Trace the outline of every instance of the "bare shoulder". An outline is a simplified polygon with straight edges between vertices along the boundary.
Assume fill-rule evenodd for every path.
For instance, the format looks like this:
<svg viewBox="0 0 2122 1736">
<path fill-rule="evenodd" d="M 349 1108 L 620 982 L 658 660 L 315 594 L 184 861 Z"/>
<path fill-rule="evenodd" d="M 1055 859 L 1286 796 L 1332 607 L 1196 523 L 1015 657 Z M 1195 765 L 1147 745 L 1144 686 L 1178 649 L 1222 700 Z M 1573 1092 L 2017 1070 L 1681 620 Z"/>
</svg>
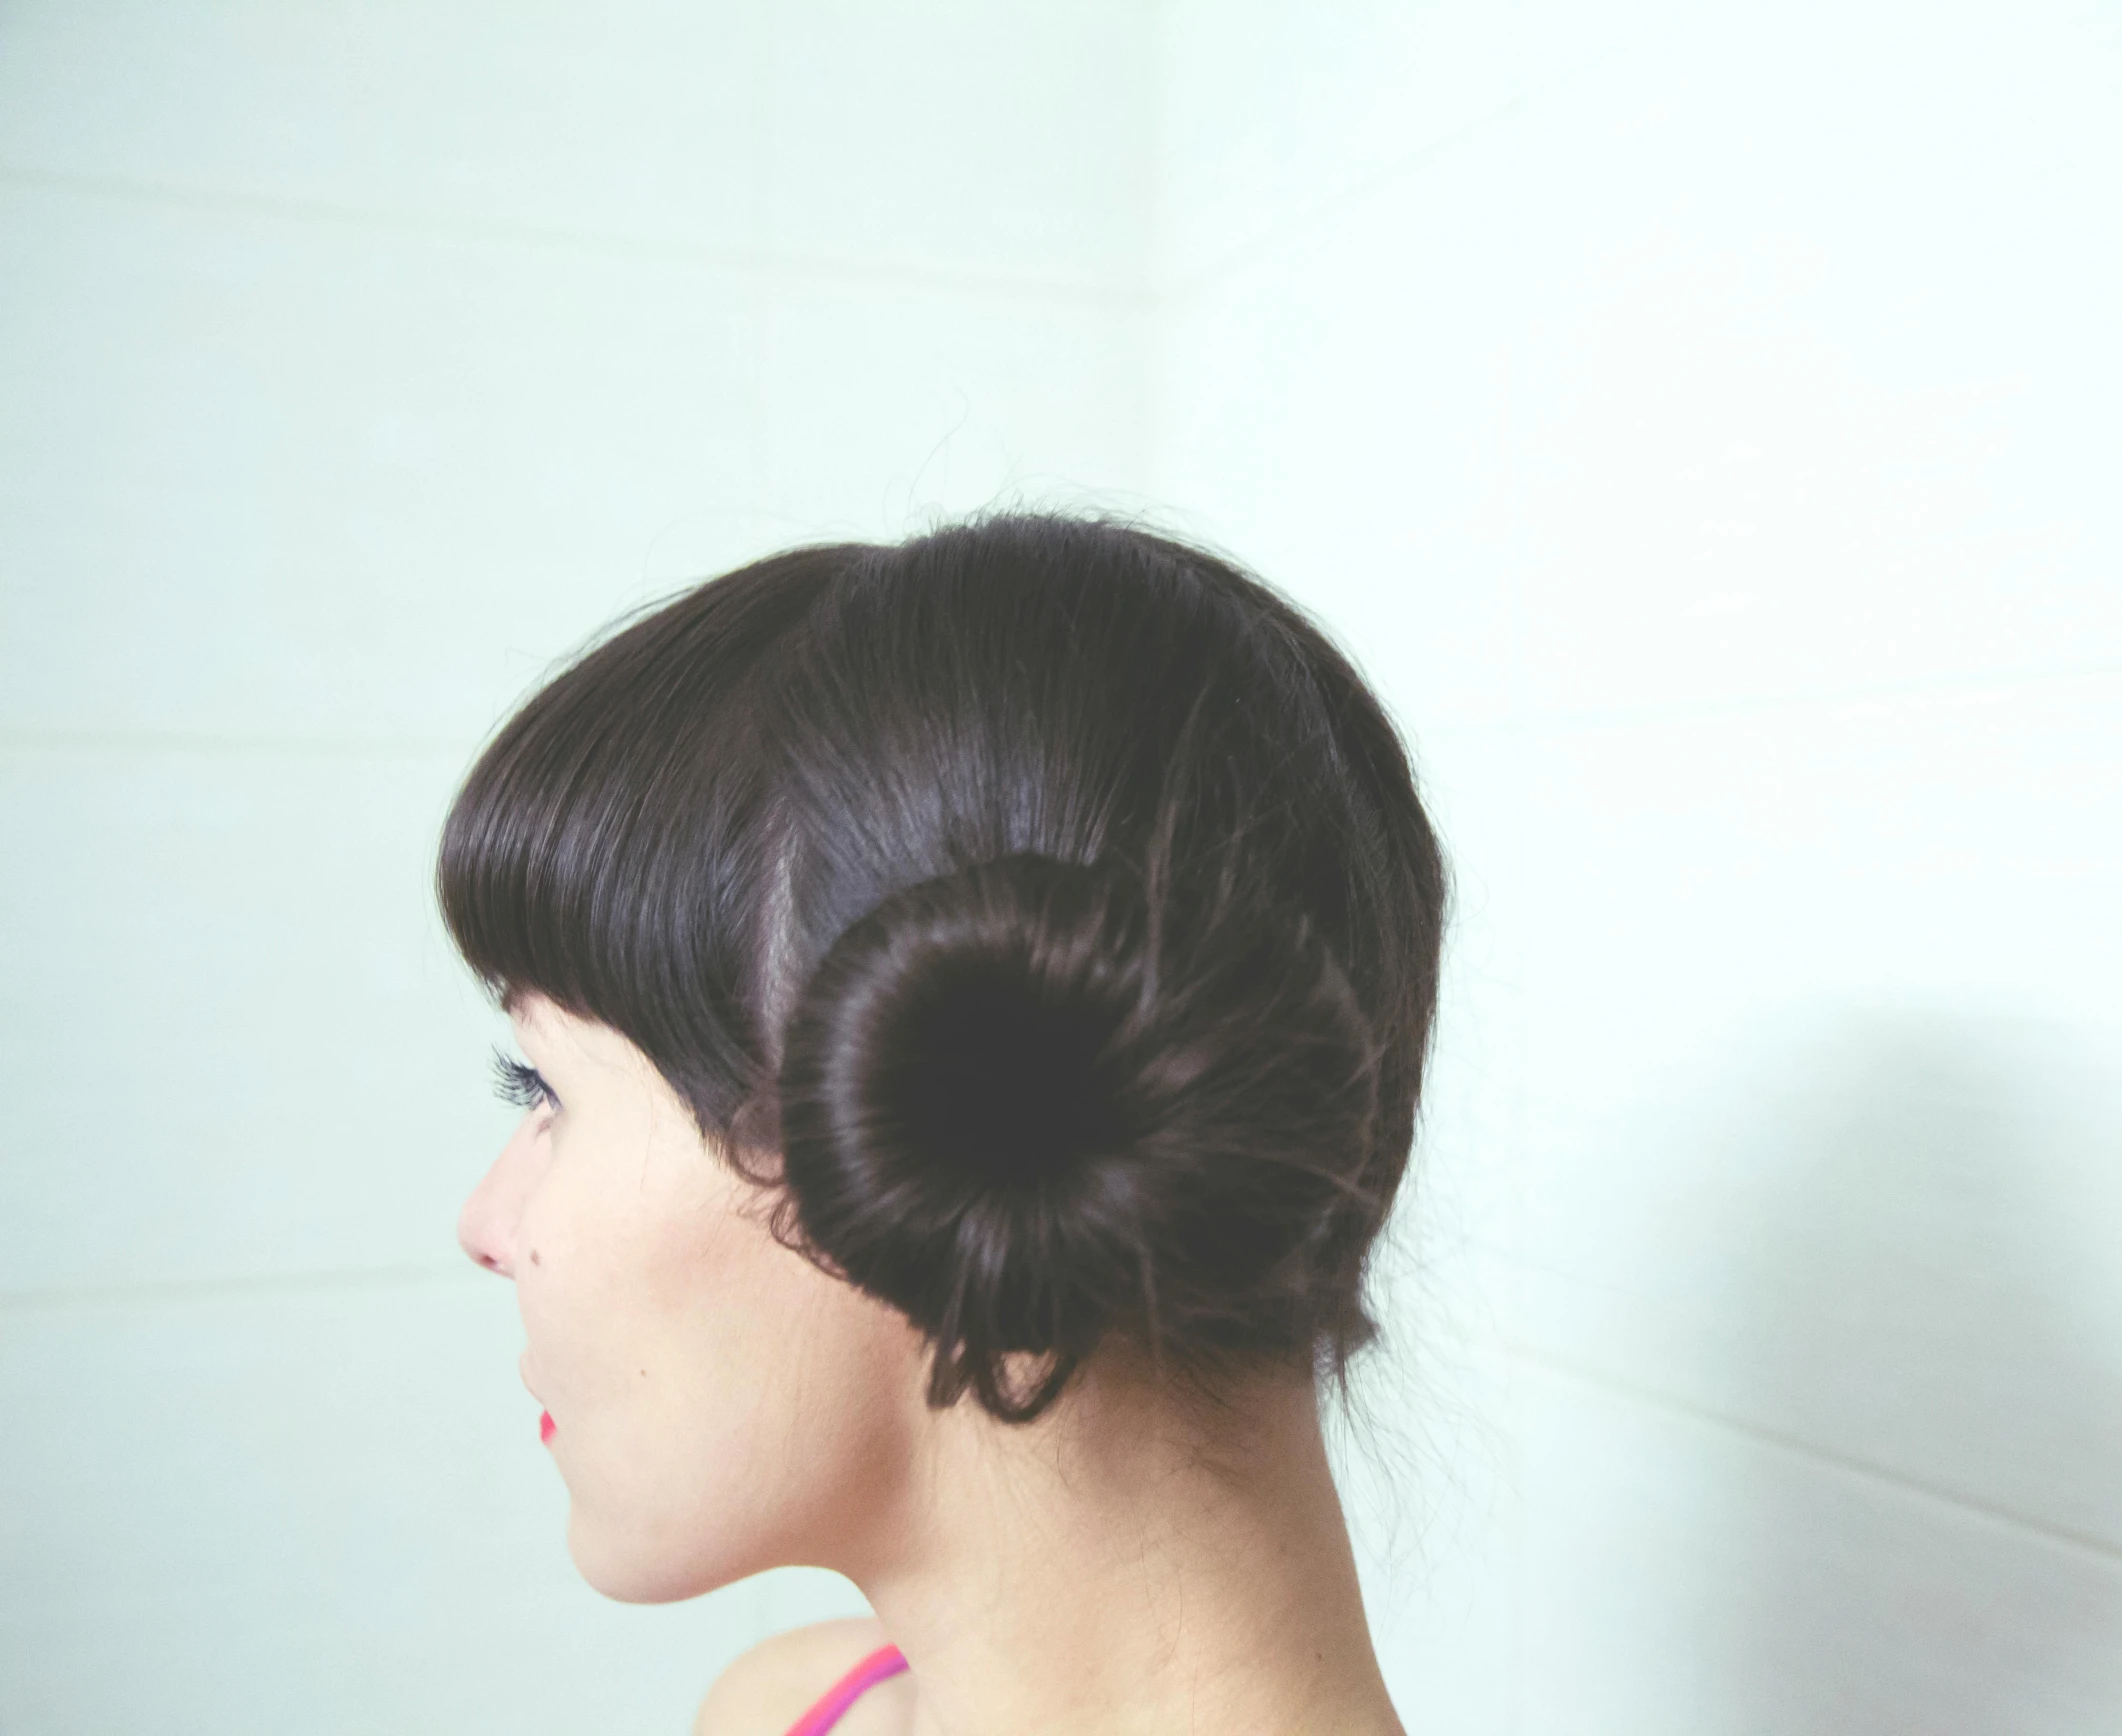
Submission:
<svg viewBox="0 0 2122 1736">
<path fill-rule="evenodd" d="M 722 1672 L 700 1704 L 692 1736 L 783 1736 L 791 1724 L 849 1668 L 890 1639 L 881 1622 L 873 1617 L 851 1617 L 819 1622 L 770 1636 L 738 1655 Z M 856 1728 L 853 1711 L 842 1724 L 854 1736 Z"/>
</svg>

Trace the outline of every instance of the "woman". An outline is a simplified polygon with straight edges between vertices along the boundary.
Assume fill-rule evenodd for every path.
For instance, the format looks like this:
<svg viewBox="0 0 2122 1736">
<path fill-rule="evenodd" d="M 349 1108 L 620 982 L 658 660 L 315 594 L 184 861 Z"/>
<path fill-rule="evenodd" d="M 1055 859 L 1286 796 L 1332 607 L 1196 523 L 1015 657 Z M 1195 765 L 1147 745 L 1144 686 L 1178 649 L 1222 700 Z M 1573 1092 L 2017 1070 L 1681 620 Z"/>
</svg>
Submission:
<svg viewBox="0 0 2122 1736">
<path fill-rule="evenodd" d="M 443 911 L 464 957 L 509 1013 L 523 1058 L 500 1057 L 502 1084 L 527 1113 L 462 1214 L 466 1251 L 515 1283 L 528 1341 L 521 1368 L 570 1499 L 569 1550 L 590 1584 L 622 1601 L 683 1600 L 784 1563 L 835 1568 L 864 1592 L 878 1619 L 820 1624 L 754 1647 L 714 1684 L 697 1725 L 712 1736 L 1085 1732 L 1400 1732 L 1368 1635 L 1349 1538 L 1323 1446 L 1319 1398 L 1378 1331 L 1361 1295 L 1367 1256 L 1406 1169 L 1435 993 L 1445 872 L 1396 731 L 1346 659 L 1276 592 L 1207 553 L 1106 521 L 1011 514 L 884 546 L 798 548 L 706 583 L 607 638 L 534 695 L 477 761 L 447 818 L 437 874 Z"/>
</svg>

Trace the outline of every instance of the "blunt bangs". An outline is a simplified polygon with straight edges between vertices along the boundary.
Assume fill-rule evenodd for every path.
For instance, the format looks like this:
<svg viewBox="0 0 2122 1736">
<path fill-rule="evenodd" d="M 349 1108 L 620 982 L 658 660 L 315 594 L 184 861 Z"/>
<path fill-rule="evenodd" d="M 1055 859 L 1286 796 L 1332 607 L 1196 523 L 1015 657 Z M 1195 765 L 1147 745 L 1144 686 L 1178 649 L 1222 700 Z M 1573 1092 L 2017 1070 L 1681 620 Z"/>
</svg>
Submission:
<svg viewBox="0 0 2122 1736">
<path fill-rule="evenodd" d="M 481 754 L 448 812 L 437 858 L 437 895 L 451 937 L 482 985 L 505 1009 L 531 992 L 628 1036 L 686 1099 L 704 1132 L 729 1139 L 761 1084 L 768 1051 L 760 1025 L 760 961 L 774 952 L 768 920 L 780 873 L 775 804 L 759 730 L 758 701 L 789 630 L 860 549 L 824 546 L 790 551 L 720 577 L 635 619 L 579 656 L 514 715 Z"/>
</svg>

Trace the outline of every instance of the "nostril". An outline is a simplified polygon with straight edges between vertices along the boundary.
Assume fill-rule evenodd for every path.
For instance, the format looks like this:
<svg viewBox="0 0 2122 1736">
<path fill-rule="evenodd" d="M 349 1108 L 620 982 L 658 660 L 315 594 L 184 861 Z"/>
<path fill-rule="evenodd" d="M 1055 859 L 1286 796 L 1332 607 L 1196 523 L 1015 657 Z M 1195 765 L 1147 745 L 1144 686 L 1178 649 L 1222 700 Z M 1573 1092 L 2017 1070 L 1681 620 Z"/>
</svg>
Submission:
<svg viewBox="0 0 2122 1736">
<path fill-rule="evenodd" d="M 506 1275 L 506 1269 L 502 1261 L 496 1254 L 481 1246 L 476 1239 L 464 1238 L 459 1241 L 462 1251 L 483 1269 Z"/>
</svg>

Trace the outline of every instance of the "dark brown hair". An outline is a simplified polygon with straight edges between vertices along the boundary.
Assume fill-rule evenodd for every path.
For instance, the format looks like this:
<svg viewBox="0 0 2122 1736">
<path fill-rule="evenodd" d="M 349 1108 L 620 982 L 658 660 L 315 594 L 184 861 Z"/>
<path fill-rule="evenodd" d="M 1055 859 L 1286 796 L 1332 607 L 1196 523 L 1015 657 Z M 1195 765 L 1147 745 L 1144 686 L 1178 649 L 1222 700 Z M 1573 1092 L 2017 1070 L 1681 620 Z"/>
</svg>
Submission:
<svg viewBox="0 0 2122 1736">
<path fill-rule="evenodd" d="M 746 1177 L 775 1192 L 774 1236 L 904 1314 L 933 1345 L 927 1402 L 942 1408 L 970 1389 L 1001 1420 L 1037 1417 L 1109 1335 L 1128 1337 L 1171 1376 L 1213 1396 L 1220 1376 L 1271 1363 L 1345 1379 L 1349 1358 L 1379 1334 L 1362 1296 L 1367 1258 L 1407 1168 L 1436 992 L 1446 873 L 1397 731 L 1349 661 L 1289 600 L 1228 562 L 1172 539 L 1099 518 L 1016 513 L 952 525 L 899 544 L 799 547 L 699 585 L 599 642 L 534 694 L 486 748 L 455 799 L 439 849 L 439 899 L 457 946 L 493 993 L 535 992 L 626 1035 L 652 1060 Z M 1045 1368 L 1029 1392 L 1012 1392 L 1002 1359 L 1022 1351 Z"/>
</svg>

